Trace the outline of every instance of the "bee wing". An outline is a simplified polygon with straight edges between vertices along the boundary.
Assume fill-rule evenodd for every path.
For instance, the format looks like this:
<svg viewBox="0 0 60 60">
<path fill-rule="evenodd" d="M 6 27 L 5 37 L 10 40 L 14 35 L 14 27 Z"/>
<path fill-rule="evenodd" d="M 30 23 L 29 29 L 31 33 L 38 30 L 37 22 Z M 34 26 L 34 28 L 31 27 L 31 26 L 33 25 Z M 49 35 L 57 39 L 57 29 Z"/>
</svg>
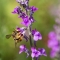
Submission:
<svg viewBox="0 0 60 60">
<path fill-rule="evenodd" d="M 7 40 L 8 39 L 13 35 L 11 34 L 7 35 L 6 36 Z"/>
</svg>

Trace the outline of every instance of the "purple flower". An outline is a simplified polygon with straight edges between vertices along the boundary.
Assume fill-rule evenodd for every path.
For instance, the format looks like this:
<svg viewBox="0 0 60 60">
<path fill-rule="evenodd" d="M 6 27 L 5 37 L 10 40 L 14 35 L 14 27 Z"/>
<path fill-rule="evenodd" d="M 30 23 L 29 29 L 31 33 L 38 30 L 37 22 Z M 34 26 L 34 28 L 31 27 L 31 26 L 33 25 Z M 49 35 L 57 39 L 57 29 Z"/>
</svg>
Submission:
<svg viewBox="0 0 60 60">
<path fill-rule="evenodd" d="M 19 7 L 17 5 L 17 7 L 13 9 L 15 10 L 11 13 L 18 14 L 19 14 L 19 10 L 18 12 Z"/>
<path fill-rule="evenodd" d="M 58 45 L 58 41 L 55 39 L 56 40 L 51 39 L 53 40 L 48 40 L 48 46 L 49 48 L 53 48 L 53 47 Z"/>
<path fill-rule="evenodd" d="M 43 39 L 42 38 L 41 34 L 39 32 L 35 32 L 33 40 L 34 38 L 35 41 L 39 40 Z"/>
<path fill-rule="evenodd" d="M 53 27 L 55 32 L 54 36 L 55 35 L 52 39 L 52 36 L 50 39 L 52 40 L 48 42 L 48 45 L 51 49 L 50 56 L 51 58 L 55 58 L 56 56 L 57 60 L 59 60 L 60 58 L 60 57 L 58 57 L 60 54 L 60 49 L 59 51 L 60 43 L 60 5 L 59 5 L 56 7 L 56 6 L 52 8 L 54 8 L 53 11 L 54 13 L 52 14 L 54 14 L 56 18 L 55 19 L 55 23 L 56 23 Z"/>
<path fill-rule="evenodd" d="M 19 18 L 23 18 L 21 19 L 25 18 L 26 14 L 23 12 L 19 14 Z"/>
<path fill-rule="evenodd" d="M 31 6 L 30 9 L 33 13 L 34 12 L 39 9 L 34 6 Z"/>
<path fill-rule="evenodd" d="M 38 49 L 41 53 L 41 55 L 47 56 L 46 52 L 44 48 L 38 48 Z"/>
<path fill-rule="evenodd" d="M 26 46 L 24 45 L 22 45 L 18 48 L 20 48 L 19 54 L 22 54 L 20 53 L 25 52 L 26 48 Z"/>
<path fill-rule="evenodd" d="M 13 9 L 15 10 L 11 13 L 16 14 L 20 15 L 17 17 L 21 18 L 25 18 L 26 15 L 20 7 L 17 7 Z"/>
<path fill-rule="evenodd" d="M 34 35 L 36 31 L 36 29 L 32 30 L 32 35 Z"/>
<path fill-rule="evenodd" d="M 26 7 L 27 5 L 28 7 L 28 4 L 29 0 L 16 0 L 17 2 Z"/>
<path fill-rule="evenodd" d="M 16 29 L 22 33 L 24 35 L 26 31 L 26 28 L 24 27 L 21 28 L 17 27 Z"/>
<path fill-rule="evenodd" d="M 56 18 L 55 22 L 58 24 L 60 24 L 60 19 L 58 18 Z"/>
<path fill-rule="evenodd" d="M 60 51 L 59 50 L 59 45 L 57 45 L 53 47 L 52 50 L 56 52 Z"/>
<path fill-rule="evenodd" d="M 56 51 L 52 50 L 51 49 L 50 56 L 52 58 L 54 58 L 56 55 Z"/>
<path fill-rule="evenodd" d="M 42 39 L 42 38 L 41 34 L 37 31 L 36 30 L 32 30 L 32 33 L 34 41 L 37 41 Z"/>
<path fill-rule="evenodd" d="M 22 45 L 18 48 L 20 48 L 19 54 L 21 54 L 23 52 L 27 53 L 27 58 L 29 56 L 29 52 L 25 45 Z"/>
<path fill-rule="evenodd" d="M 35 21 L 33 17 L 31 15 L 29 19 L 31 22 L 32 23 Z"/>
<path fill-rule="evenodd" d="M 24 25 L 27 26 L 31 25 L 31 21 L 29 19 L 27 15 L 24 19 L 23 17 L 23 21 L 24 22 L 20 23 Z"/>
<path fill-rule="evenodd" d="M 31 55 L 32 58 L 37 57 L 37 58 L 42 54 L 40 52 L 33 47 L 31 49 L 32 52 Z"/>
<path fill-rule="evenodd" d="M 56 39 L 56 33 L 53 31 L 51 31 L 48 36 L 50 39 Z"/>
<path fill-rule="evenodd" d="M 50 57 L 53 58 L 55 57 L 57 52 L 59 51 L 59 47 L 58 43 L 57 34 L 53 31 L 49 33 L 49 37 L 50 39 L 48 41 L 48 47 L 51 48 Z"/>
</svg>

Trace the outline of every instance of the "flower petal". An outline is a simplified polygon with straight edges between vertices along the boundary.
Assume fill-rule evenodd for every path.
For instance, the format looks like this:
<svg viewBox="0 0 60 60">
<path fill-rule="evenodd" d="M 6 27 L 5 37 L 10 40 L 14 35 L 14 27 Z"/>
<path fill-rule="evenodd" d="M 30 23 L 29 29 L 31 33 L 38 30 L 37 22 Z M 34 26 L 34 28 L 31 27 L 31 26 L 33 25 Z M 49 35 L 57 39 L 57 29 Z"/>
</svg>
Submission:
<svg viewBox="0 0 60 60">
<path fill-rule="evenodd" d="M 35 31 L 33 36 L 35 37 L 33 37 L 34 41 L 36 41 L 43 39 L 42 38 L 41 34 L 37 31 Z"/>
<path fill-rule="evenodd" d="M 39 9 L 34 6 L 32 6 L 30 7 L 31 11 L 35 12 L 35 11 Z"/>
<path fill-rule="evenodd" d="M 56 52 L 52 50 L 51 49 L 50 56 L 52 58 L 54 58 L 56 56 Z"/>
<path fill-rule="evenodd" d="M 46 52 L 44 48 L 38 48 L 38 49 L 41 53 L 41 55 L 47 56 Z"/>
<path fill-rule="evenodd" d="M 34 41 L 38 41 L 38 36 L 35 36 L 33 37 Z"/>
<path fill-rule="evenodd" d="M 35 56 L 35 54 L 33 53 L 31 53 L 31 57 L 34 58 Z"/>
</svg>

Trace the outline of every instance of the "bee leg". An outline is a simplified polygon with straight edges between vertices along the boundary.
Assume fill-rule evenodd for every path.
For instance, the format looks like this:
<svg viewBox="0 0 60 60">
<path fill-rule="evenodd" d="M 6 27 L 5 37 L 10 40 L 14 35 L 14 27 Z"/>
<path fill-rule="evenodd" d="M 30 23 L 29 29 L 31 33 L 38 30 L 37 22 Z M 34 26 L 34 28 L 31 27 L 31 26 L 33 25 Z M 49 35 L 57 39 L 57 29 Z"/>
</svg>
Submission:
<svg viewBox="0 0 60 60">
<path fill-rule="evenodd" d="M 24 37 L 20 37 L 19 41 L 21 42 L 23 38 Z"/>
<path fill-rule="evenodd" d="M 17 44 L 17 40 L 15 40 L 15 48 Z"/>
<path fill-rule="evenodd" d="M 21 42 L 23 40 L 20 39 L 19 41 Z"/>
</svg>

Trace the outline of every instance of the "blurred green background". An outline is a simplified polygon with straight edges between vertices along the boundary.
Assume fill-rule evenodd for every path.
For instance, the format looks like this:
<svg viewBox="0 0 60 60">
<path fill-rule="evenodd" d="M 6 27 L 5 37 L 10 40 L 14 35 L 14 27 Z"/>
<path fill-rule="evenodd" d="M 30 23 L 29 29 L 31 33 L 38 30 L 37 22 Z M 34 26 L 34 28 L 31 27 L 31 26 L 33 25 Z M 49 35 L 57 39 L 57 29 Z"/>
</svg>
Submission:
<svg viewBox="0 0 60 60">
<path fill-rule="evenodd" d="M 19 5 L 16 1 L 17 0 L 0 0 L 0 60 L 31 60 L 31 57 L 26 58 L 26 54 L 25 53 L 19 54 L 21 55 L 18 54 L 19 50 L 19 45 L 22 44 L 26 44 L 27 47 L 30 48 L 29 42 L 25 43 L 27 42 L 23 41 L 17 45 L 17 48 L 15 48 L 14 42 L 13 38 L 8 39 L 7 40 L 5 36 L 8 34 L 10 34 L 17 26 L 21 27 L 23 26 L 19 23 L 22 21 L 20 18 L 19 19 L 17 13 L 16 15 L 11 13 L 16 6 L 20 6 Z M 34 13 L 34 17 L 36 21 L 33 25 L 33 30 L 35 28 L 39 31 L 40 31 L 43 37 L 43 39 L 42 40 L 37 42 L 37 46 L 40 47 L 44 47 L 46 49 L 47 57 L 42 56 L 38 59 L 41 60 L 51 60 L 51 59 L 49 56 L 50 51 L 49 53 L 50 50 L 47 46 L 48 34 L 52 29 L 53 31 L 53 26 L 55 22 L 54 21 L 54 17 L 52 16 L 51 15 L 49 11 L 50 7 L 57 4 L 58 0 L 30 0 L 30 6 L 36 6 L 38 9 L 39 10 Z"/>
</svg>

